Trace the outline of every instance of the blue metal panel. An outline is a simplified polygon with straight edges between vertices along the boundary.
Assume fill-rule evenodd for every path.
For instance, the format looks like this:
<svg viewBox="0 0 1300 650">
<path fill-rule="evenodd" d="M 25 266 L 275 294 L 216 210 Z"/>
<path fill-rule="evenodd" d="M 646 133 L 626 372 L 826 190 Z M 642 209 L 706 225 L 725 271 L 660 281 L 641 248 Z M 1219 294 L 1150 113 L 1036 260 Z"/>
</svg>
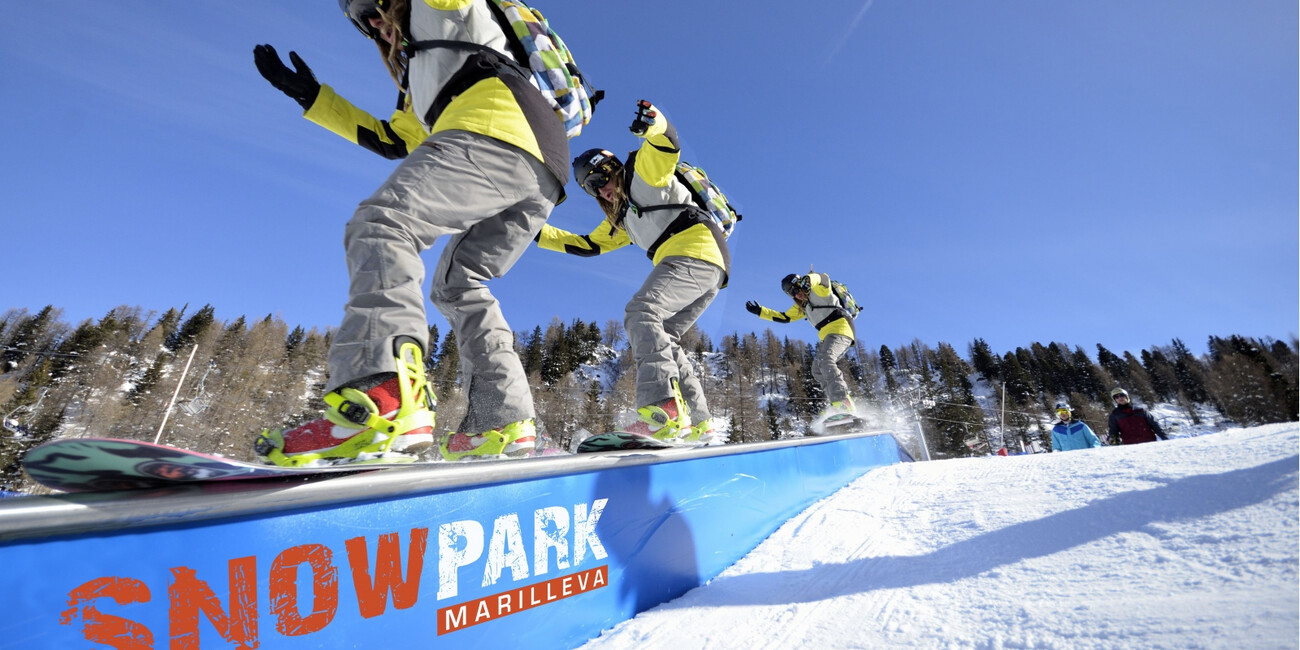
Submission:
<svg viewBox="0 0 1300 650">
<path fill-rule="evenodd" d="M 605 456 L 601 462 L 568 464 L 569 472 L 535 478 L 439 489 L 359 503 L 354 496 L 384 482 L 383 472 L 331 480 L 355 493 L 352 501 L 216 519 L 181 517 L 180 524 L 21 539 L 0 547 L 0 592 L 7 616 L 0 625 L 0 648 L 235 648 L 240 639 L 263 648 L 424 648 L 572 648 L 611 626 L 705 582 L 742 557 L 792 515 L 876 466 L 908 460 L 888 434 L 784 446 L 737 446 L 722 453 Z M 81 499 L 49 507 L 50 516 L 75 518 L 109 502 Z M 284 494 L 262 487 L 239 499 L 283 499 Z M 387 575 L 390 587 L 373 588 L 378 575 Z M 136 492 L 136 509 L 148 507 Z M 0 532 L 8 519 L 0 508 Z"/>
</svg>

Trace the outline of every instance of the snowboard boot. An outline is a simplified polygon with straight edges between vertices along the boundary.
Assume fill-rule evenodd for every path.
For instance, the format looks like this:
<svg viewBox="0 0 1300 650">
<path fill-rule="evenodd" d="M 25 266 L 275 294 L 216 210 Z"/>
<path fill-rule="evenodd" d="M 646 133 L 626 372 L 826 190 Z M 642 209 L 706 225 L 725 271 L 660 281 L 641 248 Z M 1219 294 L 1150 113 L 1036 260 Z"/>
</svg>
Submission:
<svg viewBox="0 0 1300 650">
<path fill-rule="evenodd" d="M 458 432 L 452 433 L 445 437 L 440 446 L 440 452 L 444 459 L 451 461 L 473 458 L 486 459 L 491 458 L 531 456 L 535 448 L 537 434 L 534 420 L 529 419 L 511 423 L 500 428 L 491 430 L 474 435 Z"/>
<path fill-rule="evenodd" d="M 664 441 L 671 442 L 677 440 L 683 433 L 688 433 L 691 426 L 691 420 L 680 394 L 677 381 L 671 379 L 672 396 L 662 403 L 649 405 L 638 408 L 633 419 L 623 428 L 622 432 L 652 437 Z"/>
<path fill-rule="evenodd" d="M 856 408 L 851 396 L 846 396 L 843 401 L 832 402 L 820 415 L 823 419 L 846 415 L 851 416 L 855 416 Z"/>
<path fill-rule="evenodd" d="M 715 435 L 716 426 L 714 419 L 710 418 L 691 425 L 681 437 L 682 441 L 691 442 L 706 443 L 712 440 Z"/>
<path fill-rule="evenodd" d="M 406 462 L 416 460 L 416 454 L 432 446 L 436 406 L 436 400 L 427 383 L 420 346 L 410 337 L 400 337 L 397 342 L 396 372 L 370 378 L 367 384 L 379 383 L 362 391 L 359 386 L 345 386 L 328 393 L 322 398 L 328 407 L 322 418 L 288 430 L 264 430 L 254 443 L 255 452 L 262 462 L 283 466 L 301 466 L 323 461 L 333 464 L 375 462 Z"/>
</svg>

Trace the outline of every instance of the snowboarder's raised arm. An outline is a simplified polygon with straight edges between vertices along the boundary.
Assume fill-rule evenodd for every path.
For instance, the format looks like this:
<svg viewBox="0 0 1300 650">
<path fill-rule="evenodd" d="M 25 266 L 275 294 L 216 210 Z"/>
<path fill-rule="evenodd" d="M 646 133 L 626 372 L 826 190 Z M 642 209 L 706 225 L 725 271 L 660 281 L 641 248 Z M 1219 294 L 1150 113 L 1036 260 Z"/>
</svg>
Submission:
<svg viewBox="0 0 1300 650">
<path fill-rule="evenodd" d="M 330 86 L 319 83 L 306 63 L 294 51 L 288 56 L 295 69 L 286 66 L 272 46 L 263 44 L 254 47 L 254 61 L 259 72 L 268 82 L 302 106 L 305 118 L 348 140 L 388 159 L 401 159 L 428 137 L 429 133 L 411 111 L 407 97 L 404 93 L 399 96 L 397 109 L 389 120 L 381 120 L 358 108 L 340 96 Z"/>
<path fill-rule="evenodd" d="M 535 240 L 540 248 L 585 257 L 591 257 L 603 254 L 630 244 L 630 240 L 624 230 L 612 227 L 603 220 L 591 233 L 585 236 L 575 234 L 550 225 L 544 225 Z"/>
<path fill-rule="evenodd" d="M 751 313 L 758 316 L 763 319 L 779 323 L 788 323 L 805 318 L 805 314 L 802 308 L 797 304 L 793 305 L 791 308 L 784 312 L 779 312 L 775 310 L 761 305 L 754 301 L 750 301 L 746 303 L 747 310 Z"/>
<path fill-rule="evenodd" d="M 668 122 L 659 110 L 646 100 L 639 100 L 636 117 L 629 129 L 644 140 L 636 156 L 635 174 L 652 187 L 665 187 L 673 179 L 680 156 L 680 143 L 674 126 Z"/>
<path fill-rule="evenodd" d="M 387 121 L 379 119 L 356 107 L 344 98 L 338 95 L 327 85 L 322 85 L 318 98 L 304 114 L 305 118 L 360 146 L 389 159 L 402 159 L 429 136 L 427 131 L 410 109 L 404 94 L 399 98 L 399 107 Z"/>
</svg>

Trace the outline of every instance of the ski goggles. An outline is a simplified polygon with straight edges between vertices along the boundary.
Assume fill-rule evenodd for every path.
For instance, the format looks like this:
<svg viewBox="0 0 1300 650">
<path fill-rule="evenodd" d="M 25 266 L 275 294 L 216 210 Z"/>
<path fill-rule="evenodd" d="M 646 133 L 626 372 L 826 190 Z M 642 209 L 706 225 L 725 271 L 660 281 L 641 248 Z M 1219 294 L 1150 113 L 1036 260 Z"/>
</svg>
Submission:
<svg viewBox="0 0 1300 650">
<path fill-rule="evenodd" d="M 339 0 L 340 8 L 359 31 L 368 38 L 374 39 L 378 36 L 370 24 L 369 19 L 380 16 L 379 11 L 385 0 Z"/>
<path fill-rule="evenodd" d="M 616 165 L 611 161 L 606 161 L 591 171 L 582 179 L 581 184 L 585 192 L 594 197 L 599 197 L 599 190 L 606 186 L 612 179 Z"/>
</svg>

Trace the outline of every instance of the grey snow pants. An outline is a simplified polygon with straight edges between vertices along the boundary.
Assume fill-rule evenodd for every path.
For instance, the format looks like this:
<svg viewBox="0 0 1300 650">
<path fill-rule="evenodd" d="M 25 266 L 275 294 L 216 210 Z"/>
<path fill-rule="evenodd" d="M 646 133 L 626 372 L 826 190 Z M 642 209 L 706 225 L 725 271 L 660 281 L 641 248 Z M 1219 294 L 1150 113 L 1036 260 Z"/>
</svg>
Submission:
<svg viewBox="0 0 1300 650">
<path fill-rule="evenodd" d="M 848 395 L 848 386 L 837 364 L 838 360 L 845 355 L 848 350 L 853 344 L 853 339 L 839 334 L 829 334 L 818 345 L 812 366 L 812 374 L 825 392 L 829 401 L 836 402 L 843 401 Z"/>
<path fill-rule="evenodd" d="M 410 153 L 376 192 L 361 203 L 345 230 L 344 244 L 351 285 L 344 318 L 329 351 L 329 384 L 333 390 L 357 379 L 395 370 L 393 343 L 397 336 L 408 335 L 423 343 L 428 340 L 428 323 L 421 289 L 425 270 L 420 254 L 442 236 L 450 236 L 435 268 L 430 299 L 450 324 L 457 337 L 461 375 L 468 388 L 468 412 L 456 430 L 473 434 L 536 416 L 525 372 L 513 346 L 513 334 L 485 281 L 503 276 L 517 261 L 541 229 L 562 192 L 562 185 L 538 159 L 522 150 L 489 137 L 464 131 L 444 131 L 432 136 Z"/>
<path fill-rule="evenodd" d="M 680 338 L 703 313 L 715 298 L 722 283 L 724 271 L 716 265 L 690 257 L 673 256 L 662 259 L 627 305 L 624 325 L 636 366 L 636 405 L 640 407 L 663 403 L 672 396 L 670 380 L 676 378 L 693 423 L 711 417 L 701 384 L 686 353 L 679 345 Z"/>
</svg>

